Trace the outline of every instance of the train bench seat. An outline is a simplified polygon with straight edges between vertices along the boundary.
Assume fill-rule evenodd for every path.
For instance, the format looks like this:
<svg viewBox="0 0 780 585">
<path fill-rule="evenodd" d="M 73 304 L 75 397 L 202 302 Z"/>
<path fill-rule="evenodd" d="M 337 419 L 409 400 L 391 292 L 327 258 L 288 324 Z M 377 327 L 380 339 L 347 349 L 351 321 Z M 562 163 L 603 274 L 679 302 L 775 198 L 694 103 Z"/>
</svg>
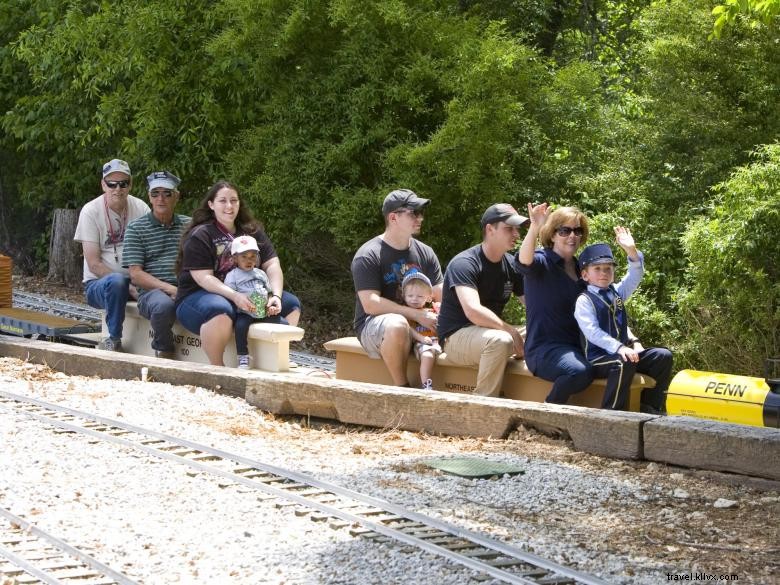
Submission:
<svg viewBox="0 0 780 585">
<path fill-rule="evenodd" d="M 324 344 L 325 349 L 336 353 L 336 378 L 390 385 L 394 384 L 382 360 L 369 358 L 356 337 L 345 337 L 329 341 Z M 501 393 L 502 397 L 543 403 L 552 386 L 550 382 L 534 376 L 527 368 L 524 360 L 509 359 L 506 369 Z M 432 376 L 433 387 L 437 390 L 465 393 L 473 393 L 476 382 L 477 368 L 451 364 L 444 352 L 438 357 Z M 589 388 L 571 398 L 570 404 L 597 408 L 601 408 L 606 379 L 596 379 Z M 649 376 L 636 374 L 632 382 L 629 409 L 638 412 L 641 389 L 655 385 L 655 381 Z M 409 379 L 414 386 L 419 386 L 419 363 L 414 356 L 410 356 L 407 373 Z"/>
<path fill-rule="evenodd" d="M 291 341 L 298 341 L 304 337 L 304 329 L 286 325 L 262 323 L 255 323 L 250 326 L 248 337 L 248 347 L 251 358 L 251 368 L 274 372 L 284 372 L 289 370 L 289 345 Z M 129 302 L 126 307 L 126 316 L 123 328 L 122 346 L 124 352 L 140 355 L 154 355 L 151 343 L 153 336 L 149 321 L 138 313 L 137 302 Z M 201 346 L 201 338 L 186 329 L 177 321 L 174 326 L 176 360 L 201 363 L 209 363 L 206 355 Z M 226 348 L 223 359 L 226 366 L 233 367 L 237 366 L 237 357 L 234 339 L 230 340 Z M 107 336 L 107 328 L 104 317 L 102 326 L 103 336 Z"/>
</svg>

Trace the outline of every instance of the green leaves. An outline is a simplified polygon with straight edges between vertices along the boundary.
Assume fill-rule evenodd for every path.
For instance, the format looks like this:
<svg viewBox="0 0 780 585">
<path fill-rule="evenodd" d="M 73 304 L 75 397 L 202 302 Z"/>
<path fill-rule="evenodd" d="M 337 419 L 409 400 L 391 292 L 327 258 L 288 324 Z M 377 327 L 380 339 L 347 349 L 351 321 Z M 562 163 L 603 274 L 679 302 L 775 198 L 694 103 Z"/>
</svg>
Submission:
<svg viewBox="0 0 780 585">
<path fill-rule="evenodd" d="M 683 244 L 688 261 L 686 287 L 677 295 L 684 329 L 686 359 L 702 363 L 715 370 L 758 375 L 765 358 L 777 355 L 780 351 L 780 267 L 776 261 L 780 253 L 780 242 L 776 237 L 780 211 L 780 144 L 772 144 L 758 150 L 754 156 L 754 162 L 735 171 L 729 179 L 716 187 L 717 201 L 711 216 L 692 221 L 683 239 Z"/>
</svg>

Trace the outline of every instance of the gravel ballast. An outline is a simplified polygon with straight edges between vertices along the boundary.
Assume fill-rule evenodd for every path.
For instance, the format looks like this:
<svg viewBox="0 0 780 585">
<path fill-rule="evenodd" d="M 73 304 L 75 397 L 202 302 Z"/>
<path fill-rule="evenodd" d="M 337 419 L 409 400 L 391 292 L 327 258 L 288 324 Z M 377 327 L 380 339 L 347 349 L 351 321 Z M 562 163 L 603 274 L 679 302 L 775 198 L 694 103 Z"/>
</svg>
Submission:
<svg viewBox="0 0 780 585">
<path fill-rule="evenodd" d="M 194 387 L 145 382 L 72 377 L 14 359 L 0 357 L 0 388 L 97 414 L 305 473 L 524 548 L 542 557 L 614 583 L 654 584 L 685 580 L 684 575 L 728 576 L 741 583 L 777 583 L 780 500 L 776 482 L 673 468 L 645 462 L 614 461 L 574 451 L 570 445 L 521 428 L 507 440 L 439 437 L 393 430 L 376 430 L 270 417 L 239 400 Z M 43 424 L 0 406 L 0 504 L 138 581 L 146 583 L 261 583 L 288 584 L 349 583 L 479 583 L 474 573 L 435 556 L 400 545 L 382 545 L 294 514 L 291 507 L 277 508 L 273 499 L 253 490 L 134 450 L 79 435 L 56 433 Z M 426 458 L 465 455 L 521 466 L 524 474 L 473 480 L 441 473 L 422 464 Z"/>
</svg>

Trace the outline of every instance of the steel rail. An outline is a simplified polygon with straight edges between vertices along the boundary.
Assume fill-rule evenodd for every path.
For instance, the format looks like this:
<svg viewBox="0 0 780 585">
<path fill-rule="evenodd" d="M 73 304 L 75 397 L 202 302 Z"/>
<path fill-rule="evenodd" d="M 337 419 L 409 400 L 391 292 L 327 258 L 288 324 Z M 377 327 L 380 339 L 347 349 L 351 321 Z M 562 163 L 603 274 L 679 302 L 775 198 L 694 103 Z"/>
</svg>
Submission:
<svg viewBox="0 0 780 585">
<path fill-rule="evenodd" d="M 153 456 L 184 464 L 204 472 L 222 477 L 333 517 L 364 526 L 369 531 L 417 547 L 508 583 L 528 585 L 549 584 L 606 585 L 604 580 L 582 573 L 462 528 L 410 511 L 391 503 L 322 481 L 304 474 L 281 468 L 224 451 L 126 423 L 11 393 L 0 391 L 0 404 L 19 403 L 89 421 L 94 427 L 84 427 L 18 407 L 17 411 L 68 431 L 85 434 L 143 451 Z M 317 488 L 319 495 L 335 495 L 371 508 L 351 512 L 343 507 L 360 508 L 351 503 L 340 508 L 321 502 L 288 490 Z M 454 548 L 484 548 L 468 555 L 458 553 L 434 542 L 428 542 L 423 536 L 433 539 L 452 537 L 462 540 Z M 521 575 L 513 574 L 478 558 L 491 556 L 498 566 L 526 565 L 530 568 Z M 408 527 L 414 528 L 410 534 L 369 518 L 381 514 L 389 515 L 385 522 L 406 522 Z M 225 471 L 209 464 L 202 463 L 198 460 L 220 460 L 242 466 L 232 471 Z M 143 442 L 135 442 L 127 438 L 128 433 L 138 435 Z M 544 570 L 540 580 L 526 579 L 528 575 L 540 576 L 538 570 Z M 293 482 L 286 490 L 270 484 L 277 483 L 283 486 L 285 482 Z M 420 526 L 435 530 L 425 536 Z M 258 480 L 252 478 L 268 475 Z"/>
<path fill-rule="evenodd" d="M 0 516 L 4 517 L 12 526 L 15 532 L 25 532 L 55 548 L 62 557 L 66 555 L 76 559 L 84 566 L 99 574 L 108 578 L 117 585 L 137 585 L 137 582 L 116 571 L 89 555 L 58 538 L 44 531 L 22 518 L 3 508 L 0 508 Z M 0 542 L 0 556 L 23 571 L 49 585 L 62 585 L 74 582 L 83 583 L 88 576 L 83 574 L 66 577 L 56 577 L 41 569 L 22 557 Z"/>
<path fill-rule="evenodd" d="M 102 319 L 101 311 L 88 306 L 52 298 L 47 296 L 15 291 L 13 293 L 13 303 L 14 307 L 36 310 L 43 312 L 51 313 L 96 323 L 100 323 Z"/>
</svg>

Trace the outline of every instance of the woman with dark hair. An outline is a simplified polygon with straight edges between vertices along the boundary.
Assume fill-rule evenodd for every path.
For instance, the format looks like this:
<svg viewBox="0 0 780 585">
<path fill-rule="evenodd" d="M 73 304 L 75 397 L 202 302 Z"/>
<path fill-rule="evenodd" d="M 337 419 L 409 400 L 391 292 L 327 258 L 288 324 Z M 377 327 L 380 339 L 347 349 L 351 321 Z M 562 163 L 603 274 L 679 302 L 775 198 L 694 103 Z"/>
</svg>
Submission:
<svg viewBox="0 0 780 585">
<path fill-rule="evenodd" d="M 198 208 L 193 212 L 191 224 L 182 236 L 177 264 L 178 288 L 176 299 L 176 317 L 190 331 L 200 335 L 203 349 L 212 365 L 223 365 L 224 350 L 232 335 L 237 308 L 247 311 L 255 311 L 255 305 L 246 294 L 234 290 L 224 284 L 225 275 L 235 267 L 230 247 L 234 237 L 249 234 L 257 240 L 259 251 L 259 266 L 267 275 L 271 285 L 266 310 L 269 317 L 268 321 L 296 325 L 300 316 L 300 303 L 297 297 L 283 290 L 283 274 L 279 260 L 273 245 L 247 206 L 241 205 L 237 188 L 226 181 L 220 181 L 211 187 Z"/>
<path fill-rule="evenodd" d="M 564 207 L 552 211 L 546 203 L 534 206 L 528 203 L 528 214 L 531 224 L 518 252 L 519 269 L 524 276 L 524 284 L 527 324 L 525 347 L 525 360 L 530 371 L 536 376 L 554 382 L 546 401 L 552 403 L 565 404 L 570 396 L 586 389 L 594 379 L 592 367 L 584 355 L 580 339 L 580 330 L 574 315 L 576 300 L 585 287 L 575 254 L 588 239 L 588 219 L 578 208 Z M 536 250 L 537 237 L 542 245 L 541 249 Z"/>
</svg>

